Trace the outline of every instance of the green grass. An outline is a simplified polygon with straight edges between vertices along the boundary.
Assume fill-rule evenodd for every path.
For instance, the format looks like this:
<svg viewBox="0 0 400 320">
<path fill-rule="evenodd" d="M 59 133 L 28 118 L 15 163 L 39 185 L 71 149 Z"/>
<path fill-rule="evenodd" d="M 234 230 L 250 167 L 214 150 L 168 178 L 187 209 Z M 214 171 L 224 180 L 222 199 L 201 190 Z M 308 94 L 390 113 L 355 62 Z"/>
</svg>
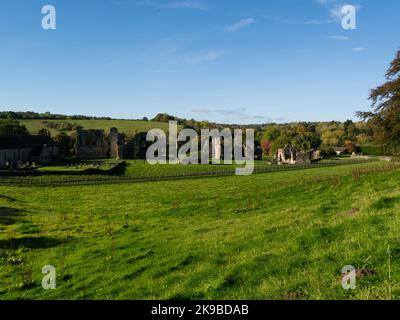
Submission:
<svg viewBox="0 0 400 320">
<path fill-rule="evenodd" d="M 363 153 L 367 155 L 374 155 L 378 156 L 386 154 L 385 153 L 383 149 L 383 147 L 377 146 L 363 146 L 361 147 L 362 153 Z"/>
<path fill-rule="evenodd" d="M 71 119 L 63 120 L 44 120 L 35 119 L 31 120 L 19 120 L 21 124 L 26 126 L 28 130 L 31 134 L 37 134 L 40 129 L 45 128 L 51 132 L 52 136 L 56 135 L 58 132 L 58 130 L 48 128 L 44 122 L 59 124 L 66 123 L 76 124 L 81 126 L 85 129 L 104 129 L 108 133 L 112 127 L 117 127 L 120 133 L 130 134 L 142 132 L 146 132 L 151 129 L 158 128 L 164 130 L 166 133 L 168 130 L 168 123 L 156 122 L 149 121 L 127 120 L 75 120 Z"/>
<path fill-rule="evenodd" d="M 115 159 L 112 163 L 112 161 L 103 162 L 103 161 L 98 162 L 94 162 L 92 165 L 89 161 L 84 163 L 79 163 L 75 165 L 73 165 L 67 166 L 63 165 L 45 166 L 37 168 L 37 171 L 56 171 L 60 172 L 83 171 L 88 169 L 92 169 L 109 170 L 114 164 L 115 166 Z"/>
<path fill-rule="evenodd" d="M 400 201 L 399 171 L 393 170 L 371 173 L 365 170 L 355 175 L 352 169 L 385 166 L 382 162 L 367 164 L 253 175 L 246 177 L 226 177 L 192 180 L 112 185 L 41 188 L 0 186 L 0 299 L 277 299 L 400 299 L 400 239 L 398 234 Z M 347 291 L 341 289 L 341 267 L 349 265 L 375 271 L 357 281 L 357 290 Z M 58 268 L 57 289 L 48 291 L 41 288 L 42 267 L 49 264 Z M 389 261 L 391 261 L 391 277 L 389 282 Z"/>
<path fill-rule="evenodd" d="M 152 165 L 148 164 L 146 160 L 124 160 L 127 164 L 125 174 L 126 176 L 143 177 L 151 177 L 177 175 L 189 175 L 195 173 L 231 172 L 233 173 L 236 167 L 243 167 L 243 165 L 231 164 L 225 164 L 205 165 L 197 164 L 185 165 L 181 164 L 171 165 L 159 165 L 161 164 Z M 255 161 L 255 167 L 271 167 L 264 161 Z"/>
</svg>

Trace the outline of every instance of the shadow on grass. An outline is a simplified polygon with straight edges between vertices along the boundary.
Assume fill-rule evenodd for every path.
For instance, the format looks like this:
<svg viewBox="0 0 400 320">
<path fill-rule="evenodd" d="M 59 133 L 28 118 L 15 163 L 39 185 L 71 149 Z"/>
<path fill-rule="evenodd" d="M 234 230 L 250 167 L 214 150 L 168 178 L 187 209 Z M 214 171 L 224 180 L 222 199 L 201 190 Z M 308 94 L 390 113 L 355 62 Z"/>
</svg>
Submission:
<svg viewBox="0 0 400 320">
<path fill-rule="evenodd" d="M 0 199 L 3 199 L 10 202 L 16 202 L 17 200 L 18 199 L 5 195 L 0 195 Z"/>
<path fill-rule="evenodd" d="M 374 203 L 371 206 L 372 209 L 378 210 L 385 209 L 389 209 L 394 208 L 399 202 L 400 204 L 400 196 L 395 196 L 397 197 L 382 197 Z"/>
<path fill-rule="evenodd" d="M 5 240 L 0 240 L 0 248 L 10 249 L 14 249 L 19 247 L 23 247 L 33 249 L 37 249 L 50 248 L 55 247 L 62 244 L 66 242 L 64 239 L 59 239 L 50 237 L 46 237 L 31 237 L 13 238 Z"/>
<path fill-rule="evenodd" d="M 24 212 L 24 210 L 12 208 L 4 207 L 0 207 L 0 224 L 3 225 L 12 225 L 16 223 L 17 221 L 21 220 L 22 215 L 20 214 Z"/>
</svg>

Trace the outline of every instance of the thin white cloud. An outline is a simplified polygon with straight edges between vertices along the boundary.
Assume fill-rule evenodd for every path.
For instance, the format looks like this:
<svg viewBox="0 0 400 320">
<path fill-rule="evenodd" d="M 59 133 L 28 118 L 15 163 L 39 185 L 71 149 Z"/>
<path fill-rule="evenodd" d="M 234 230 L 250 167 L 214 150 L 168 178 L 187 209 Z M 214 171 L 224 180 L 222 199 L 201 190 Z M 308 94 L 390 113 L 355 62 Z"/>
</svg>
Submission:
<svg viewBox="0 0 400 320">
<path fill-rule="evenodd" d="M 347 4 L 339 4 L 341 5 L 337 5 L 330 10 L 330 14 L 332 18 L 338 20 L 336 21 L 341 21 L 344 16 L 342 12 L 343 7 Z M 361 10 L 361 6 L 359 5 L 353 5 L 358 13 L 359 10 Z"/>
<path fill-rule="evenodd" d="M 363 51 L 366 49 L 363 47 L 356 47 L 352 49 L 354 50 L 352 51 L 359 52 Z"/>
<path fill-rule="evenodd" d="M 239 108 L 237 109 L 219 109 L 215 110 L 215 113 L 222 115 L 238 117 L 247 117 L 246 113 L 245 115 L 246 109 L 244 108 Z"/>
<path fill-rule="evenodd" d="M 272 119 L 261 115 L 249 115 L 246 108 L 220 109 L 212 109 L 196 108 L 191 110 L 192 113 L 201 114 L 211 117 L 220 116 L 227 117 L 227 119 L 245 120 L 249 120 L 264 121 L 272 122 Z"/>
<path fill-rule="evenodd" d="M 312 0 L 315 2 L 321 5 L 326 5 L 328 2 L 328 0 Z"/>
<path fill-rule="evenodd" d="M 350 37 L 346 36 L 342 36 L 338 35 L 339 36 L 330 36 L 329 39 L 334 40 L 342 41 L 346 41 L 350 40 Z"/>
<path fill-rule="evenodd" d="M 267 15 L 263 17 L 269 21 L 280 24 L 293 25 L 322 25 L 336 23 L 336 20 L 331 18 L 332 19 L 319 19 L 301 20 L 297 20 L 285 19 L 276 17 L 269 15 Z"/>
<path fill-rule="evenodd" d="M 224 31 L 229 32 L 236 32 L 256 22 L 255 21 L 253 18 L 247 18 L 241 20 L 236 23 L 231 25 L 224 28 Z"/>
<path fill-rule="evenodd" d="M 163 2 L 159 0 L 137 0 L 133 1 L 127 0 L 113 0 L 114 5 L 133 5 L 137 6 L 150 7 L 158 9 L 183 9 L 200 10 L 204 11 L 208 9 L 206 4 L 200 0 L 174 0 L 167 2 Z"/>
<path fill-rule="evenodd" d="M 224 55 L 224 52 L 220 51 L 207 51 L 205 52 L 204 52 L 192 54 L 188 56 L 183 57 L 182 60 L 184 64 L 192 65 L 196 65 L 200 64 L 204 62 L 209 62 L 214 61 L 218 59 Z"/>
<path fill-rule="evenodd" d="M 211 115 L 234 116 L 232 117 L 248 117 L 245 112 L 246 112 L 246 108 L 228 109 L 214 109 L 216 110 L 199 108 L 197 109 L 192 109 L 191 112 L 195 113 Z"/>
<path fill-rule="evenodd" d="M 337 20 L 341 20 L 343 16 L 342 13 L 342 11 L 343 5 L 339 5 L 337 6 L 336 6 L 330 10 L 330 13 L 331 17 Z"/>
<path fill-rule="evenodd" d="M 203 3 L 199 1 L 193 0 L 187 0 L 185 1 L 174 1 L 170 2 L 165 5 L 165 8 L 176 9 L 184 9 L 203 10 L 207 10 L 207 6 Z"/>
</svg>

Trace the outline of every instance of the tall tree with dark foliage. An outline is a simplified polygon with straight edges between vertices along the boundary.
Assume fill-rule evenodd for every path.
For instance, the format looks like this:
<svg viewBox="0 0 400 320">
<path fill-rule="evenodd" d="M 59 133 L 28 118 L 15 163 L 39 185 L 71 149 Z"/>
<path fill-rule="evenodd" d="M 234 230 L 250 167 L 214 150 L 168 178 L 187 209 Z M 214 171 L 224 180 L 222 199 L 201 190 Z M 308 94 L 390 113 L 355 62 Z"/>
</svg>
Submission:
<svg viewBox="0 0 400 320">
<path fill-rule="evenodd" d="M 28 133 L 27 129 L 24 125 L 20 125 L 19 121 L 12 119 L 0 119 L 0 135 L 27 135 Z"/>
<path fill-rule="evenodd" d="M 373 132 L 374 139 L 378 144 L 382 145 L 388 154 L 400 154 L 400 49 L 391 64 L 389 69 L 386 74 L 386 78 L 387 82 L 371 91 L 370 95 L 370 99 L 372 102 L 372 112 L 359 112 L 357 113 L 359 117 L 367 121 Z"/>
</svg>

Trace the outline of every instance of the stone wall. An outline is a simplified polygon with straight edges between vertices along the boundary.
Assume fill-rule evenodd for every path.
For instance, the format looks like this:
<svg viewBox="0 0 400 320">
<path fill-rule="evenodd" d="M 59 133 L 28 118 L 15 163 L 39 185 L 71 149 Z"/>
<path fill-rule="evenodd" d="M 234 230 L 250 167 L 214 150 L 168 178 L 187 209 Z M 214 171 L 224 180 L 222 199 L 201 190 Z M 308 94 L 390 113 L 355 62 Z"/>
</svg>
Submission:
<svg viewBox="0 0 400 320">
<path fill-rule="evenodd" d="M 109 146 L 105 138 L 104 130 L 91 129 L 89 130 L 77 130 L 77 133 L 75 149 L 75 153 L 78 158 L 88 159 L 103 158 L 107 158 L 109 155 Z"/>
</svg>

